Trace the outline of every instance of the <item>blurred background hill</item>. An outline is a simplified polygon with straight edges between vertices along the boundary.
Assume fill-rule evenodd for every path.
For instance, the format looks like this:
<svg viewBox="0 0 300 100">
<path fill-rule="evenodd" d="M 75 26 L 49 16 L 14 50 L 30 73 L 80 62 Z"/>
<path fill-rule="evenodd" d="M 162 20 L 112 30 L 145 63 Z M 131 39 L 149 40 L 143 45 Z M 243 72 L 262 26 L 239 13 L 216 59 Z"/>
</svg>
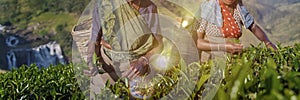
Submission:
<svg viewBox="0 0 300 100">
<path fill-rule="evenodd" d="M 280 42 L 285 45 L 291 45 L 295 43 L 295 42 L 299 42 L 300 36 L 300 7 L 300 0 L 248 0 L 244 0 L 244 3 L 248 9 L 255 18 L 255 19 L 270 35 L 273 41 L 277 41 Z"/>
</svg>

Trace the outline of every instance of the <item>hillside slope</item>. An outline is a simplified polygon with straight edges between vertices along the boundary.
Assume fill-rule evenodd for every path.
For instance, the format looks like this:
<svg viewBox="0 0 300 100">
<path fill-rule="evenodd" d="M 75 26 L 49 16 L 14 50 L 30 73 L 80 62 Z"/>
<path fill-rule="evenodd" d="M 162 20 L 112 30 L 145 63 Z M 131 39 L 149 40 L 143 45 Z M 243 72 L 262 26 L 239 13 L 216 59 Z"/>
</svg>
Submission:
<svg viewBox="0 0 300 100">
<path fill-rule="evenodd" d="M 300 34 L 300 16 L 299 18 L 300 14 L 299 12 L 300 8 L 300 1 L 298 0 L 266 0 L 262 1 L 258 0 L 247 0 L 249 1 L 244 1 L 244 3 L 254 17 L 258 24 L 260 24 L 271 36 L 274 40 L 282 43 L 286 45 L 290 45 L 292 43 L 290 42 L 295 42 L 299 41 L 300 37 L 299 32 Z"/>
</svg>

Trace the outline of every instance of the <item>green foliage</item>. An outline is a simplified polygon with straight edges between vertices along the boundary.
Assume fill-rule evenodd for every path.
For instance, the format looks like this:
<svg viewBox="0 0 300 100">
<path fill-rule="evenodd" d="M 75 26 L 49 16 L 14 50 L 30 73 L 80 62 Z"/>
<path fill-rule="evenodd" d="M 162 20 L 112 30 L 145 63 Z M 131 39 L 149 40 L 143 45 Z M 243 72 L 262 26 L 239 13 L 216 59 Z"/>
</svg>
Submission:
<svg viewBox="0 0 300 100">
<path fill-rule="evenodd" d="M 229 94 L 223 95 L 218 95 L 216 96 L 222 96 L 218 98 L 226 97 L 230 97 L 230 99 L 270 99 L 274 100 L 283 99 L 295 99 L 300 96 L 299 91 L 300 93 L 300 88 L 294 84 L 299 84 L 300 80 L 300 73 L 299 71 L 300 55 L 299 51 L 300 47 L 298 43 L 293 47 L 281 47 L 276 51 L 269 49 L 265 48 L 253 47 L 246 49 L 244 53 L 241 54 L 234 57 L 228 63 L 229 66 L 227 66 L 225 81 L 219 90 L 219 92 L 224 92 Z"/>
<path fill-rule="evenodd" d="M 1 0 L 0 3 L 0 8 L 4 8 L 2 9 L 0 9 L 1 14 L 0 17 L 0 24 L 2 24 L 7 21 L 16 24 L 22 20 L 27 21 L 32 18 L 41 14 L 45 12 L 58 12 L 56 13 L 62 12 L 75 13 L 80 14 L 83 9 L 84 9 L 86 5 L 90 0 Z"/>
<path fill-rule="evenodd" d="M 292 47 L 279 47 L 278 52 L 270 49 L 257 47 L 252 47 L 245 49 L 243 53 L 231 57 L 227 62 L 227 66 L 225 70 L 225 76 L 214 98 L 218 100 L 221 99 L 264 99 L 270 100 L 285 99 L 300 99 L 300 74 L 299 70 L 300 56 L 300 44 L 296 44 Z M 88 91 L 83 92 L 79 89 L 88 90 L 88 87 L 80 87 L 77 83 L 81 83 L 81 86 L 88 86 L 89 81 L 84 81 L 79 78 L 84 79 L 84 76 L 74 76 L 75 69 L 82 73 L 82 68 L 76 67 L 76 68 L 71 65 L 65 66 L 60 65 L 51 67 L 46 69 L 39 69 L 34 65 L 29 67 L 23 66 L 21 68 L 0 75 L 0 95 L 1 98 L 19 99 L 23 98 L 28 99 L 53 99 L 57 98 L 70 99 L 85 99 L 85 95 Z M 182 60 L 178 66 L 167 71 L 164 75 L 160 75 L 159 79 L 154 86 L 144 90 L 143 92 L 152 94 L 152 99 L 158 99 L 164 96 L 167 96 L 174 99 L 169 93 L 175 93 L 179 98 L 188 95 L 189 99 L 200 99 L 205 88 L 204 86 L 203 86 L 210 77 L 210 71 L 212 62 L 208 62 L 200 64 L 195 62 L 187 66 Z M 129 90 L 129 83 L 127 79 L 121 79 L 124 81 L 111 85 L 106 81 L 106 87 L 102 90 L 101 94 L 97 94 L 95 98 L 102 99 L 112 99 L 121 98 L 127 100 L 131 98 Z M 196 85 L 194 90 L 190 90 L 185 87 L 175 87 L 179 84 L 187 84 L 190 83 L 195 83 Z M 197 81 L 187 77 L 195 73 L 199 76 Z M 198 67 L 198 70 L 187 70 L 192 67 Z"/>
<path fill-rule="evenodd" d="M 59 24 L 58 26 L 57 24 L 55 31 L 56 29 L 57 34 L 53 37 L 51 38 L 54 40 L 59 41 L 57 42 L 61 45 L 63 52 L 64 50 L 65 55 L 68 55 L 66 56 L 71 57 L 72 45 L 73 38 L 72 37 L 70 32 L 66 30 L 67 25 L 65 24 Z"/>
<path fill-rule="evenodd" d="M 46 69 L 38 69 L 38 67 L 34 65 L 29 66 L 31 67 L 23 66 L 16 70 L 13 70 L 4 74 L 0 74 L 0 81 L 1 79 L 0 86 L 0 98 L 13 99 L 68 99 L 83 99 L 84 97 L 83 93 L 81 92 L 79 87 L 74 76 L 74 73 L 73 68 L 71 65 L 67 66 L 60 65 L 56 66 L 52 66 Z"/>
<path fill-rule="evenodd" d="M 41 36 L 44 36 L 48 34 L 49 33 L 45 30 L 42 30 L 37 33 Z"/>
</svg>

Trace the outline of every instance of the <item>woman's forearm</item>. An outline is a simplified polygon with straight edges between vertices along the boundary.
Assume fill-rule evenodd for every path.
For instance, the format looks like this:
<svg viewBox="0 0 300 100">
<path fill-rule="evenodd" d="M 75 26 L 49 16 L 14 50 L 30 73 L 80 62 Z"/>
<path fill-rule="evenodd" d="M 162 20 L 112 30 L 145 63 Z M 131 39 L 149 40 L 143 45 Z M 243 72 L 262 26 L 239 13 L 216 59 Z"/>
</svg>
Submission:
<svg viewBox="0 0 300 100">
<path fill-rule="evenodd" d="M 221 44 L 213 43 L 209 41 L 204 39 L 205 35 L 205 33 L 201 32 L 197 32 L 197 48 L 202 51 L 221 51 L 219 50 L 225 51 L 226 46 L 224 45 L 226 44 Z"/>
<path fill-rule="evenodd" d="M 212 43 L 206 40 L 202 39 L 198 39 L 197 42 L 197 48 L 203 51 L 224 51 L 225 49 L 225 44 L 216 43 Z"/>
<path fill-rule="evenodd" d="M 253 25 L 251 29 L 250 29 L 255 36 L 261 41 L 265 43 L 271 42 L 270 41 L 267 36 L 266 34 L 258 25 L 254 24 Z"/>
<path fill-rule="evenodd" d="M 204 39 L 205 33 L 202 33 L 198 32 L 197 35 L 198 35 L 197 44 L 197 48 L 202 51 L 223 51 L 234 54 L 237 53 L 241 52 L 243 48 L 243 45 L 242 44 L 234 43 L 227 42 L 225 43 L 214 43 Z"/>
<path fill-rule="evenodd" d="M 161 35 L 154 35 L 154 36 L 157 41 L 157 45 L 143 56 L 146 57 L 148 60 L 153 54 L 157 54 L 161 52 L 162 52 L 163 48 L 163 44 L 162 37 Z"/>
<path fill-rule="evenodd" d="M 271 42 L 266 34 L 262 29 L 262 28 L 255 24 L 253 24 L 252 28 L 249 30 L 252 31 L 253 34 L 261 41 L 265 43 L 265 45 L 274 49 L 277 50 L 277 47 Z"/>
</svg>

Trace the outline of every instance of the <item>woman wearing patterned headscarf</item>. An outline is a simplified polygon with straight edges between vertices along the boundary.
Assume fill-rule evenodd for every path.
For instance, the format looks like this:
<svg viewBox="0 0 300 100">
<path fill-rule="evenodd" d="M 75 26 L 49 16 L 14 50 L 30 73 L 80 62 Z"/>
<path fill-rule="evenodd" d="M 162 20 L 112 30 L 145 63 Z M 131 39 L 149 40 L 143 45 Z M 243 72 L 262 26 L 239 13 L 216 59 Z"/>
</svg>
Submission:
<svg viewBox="0 0 300 100">
<path fill-rule="evenodd" d="M 208 51 L 211 55 L 211 52 L 223 51 L 229 53 L 233 54 L 240 53 L 243 48 L 243 44 L 236 41 L 242 36 L 242 28 L 243 26 L 251 31 L 258 39 L 266 44 L 269 48 L 277 49 L 275 45 L 270 41 L 264 31 L 255 23 L 253 18 L 246 9 L 241 0 L 207 0 L 202 3 L 201 8 L 201 13 L 198 25 L 197 32 L 198 39 L 197 40 L 197 47 L 202 51 Z M 208 56 L 211 58 L 213 55 Z M 200 58 L 203 60 L 204 58 Z"/>
<path fill-rule="evenodd" d="M 246 9 L 241 0 L 205 0 L 202 4 L 200 10 L 200 15 L 196 26 L 197 32 L 197 47 L 201 52 L 201 61 L 204 62 L 208 60 L 213 60 L 214 64 L 210 71 L 212 73 L 211 77 L 204 86 L 205 88 L 202 94 L 202 99 L 212 99 L 214 95 L 217 91 L 218 86 L 220 85 L 222 80 L 225 76 L 224 75 L 224 71 L 226 64 L 226 58 L 227 53 L 236 54 L 242 52 L 243 44 L 239 43 L 239 39 L 242 35 L 242 27 L 250 30 L 260 41 L 264 42 L 267 46 L 276 50 L 277 48 L 268 38 L 264 31 L 255 23 L 253 18 Z"/>
</svg>

